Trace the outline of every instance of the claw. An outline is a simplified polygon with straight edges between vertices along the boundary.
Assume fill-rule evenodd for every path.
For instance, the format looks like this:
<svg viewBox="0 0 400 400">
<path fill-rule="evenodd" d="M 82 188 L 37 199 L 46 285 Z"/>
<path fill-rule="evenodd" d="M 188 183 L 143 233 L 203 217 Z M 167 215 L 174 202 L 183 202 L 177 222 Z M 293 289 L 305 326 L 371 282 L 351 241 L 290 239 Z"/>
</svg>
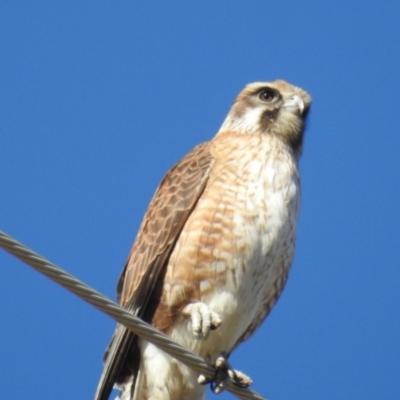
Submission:
<svg viewBox="0 0 400 400">
<path fill-rule="evenodd" d="M 193 335 L 194 335 L 196 339 L 206 339 L 211 331 L 217 329 L 220 325 L 222 321 L 218 314 L 212 311 L 206 304 L 201 302 L 187 304 L 182 311 L 184 315 L 191 317 Z"/>
<path fill-rule="evenodd" d="M 226 386 L 226 382 L 229 380 L 242 388 L 246 388 L 252 384 L 252 380 L 248 376 L 237 370 L 233 370 L 225 357 L 221 356 L 216 359 L 215 363 L 216 373 L 214 379 L 209 379 L 202 375 L 198 376 L 198 382 L 203 385 L 210 383 L 211 389 L 215 394 L 219 394 L 224 390 Z"/>
</svg>

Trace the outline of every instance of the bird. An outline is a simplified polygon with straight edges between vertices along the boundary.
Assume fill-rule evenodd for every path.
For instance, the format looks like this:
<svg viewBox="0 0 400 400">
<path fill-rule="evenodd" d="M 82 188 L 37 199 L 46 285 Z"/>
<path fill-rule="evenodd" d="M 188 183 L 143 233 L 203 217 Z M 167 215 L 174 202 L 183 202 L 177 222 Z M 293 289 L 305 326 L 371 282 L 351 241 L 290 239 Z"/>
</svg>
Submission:
<svg viewBox="0 0 400 400">
<path fill-rule="evenodd" d="M 170 337 L 175 341 L 214 364 L 219 359 L 227 360 L 232 351 L 255 332 L 270 312 L 284 288 L 293 259 L 300 199 L 300 179 L 298 166 L 311 99 L 307 92 L 282 80 L 249 83 L 237 96 L 221 127 L 210 141 L 198 145 L 169 170 L 160 183 L 145 214 L 129 256 L 117 284 L 117 299 L 120 305 Z M 118 400 L 200 400 L 206 397 L 206 386 L 199 384 L 197 373 L 161 351 L 154 345 L 138 337 L 119 323 L 104 356 L 104 367 L 94 400 L 107 400 L 113 388 L 120 389 Z"/>
</svg>

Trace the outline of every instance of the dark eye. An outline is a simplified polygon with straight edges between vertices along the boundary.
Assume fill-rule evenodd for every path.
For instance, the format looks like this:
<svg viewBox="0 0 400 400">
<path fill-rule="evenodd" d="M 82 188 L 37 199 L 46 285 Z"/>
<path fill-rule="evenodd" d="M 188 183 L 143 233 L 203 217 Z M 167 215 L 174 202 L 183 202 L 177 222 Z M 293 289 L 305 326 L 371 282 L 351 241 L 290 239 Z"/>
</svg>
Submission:
<svg viewBox="0 0 400 400">
<path fill-rule="evenodd" d="M 267 88 L 265 88 L 261 90 L 258 96 L 261 101 L 266 102 L 271 102 L 277 98 L 278 96 L 278 94 L 274 90 Z"/>
</svg>

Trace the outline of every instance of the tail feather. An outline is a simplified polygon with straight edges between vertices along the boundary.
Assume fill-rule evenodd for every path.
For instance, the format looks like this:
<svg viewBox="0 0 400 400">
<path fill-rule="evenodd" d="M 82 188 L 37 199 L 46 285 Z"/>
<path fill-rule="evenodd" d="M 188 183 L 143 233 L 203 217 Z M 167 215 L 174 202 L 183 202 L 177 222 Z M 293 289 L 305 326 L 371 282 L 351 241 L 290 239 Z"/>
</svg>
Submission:
<svg viewBox="0 0 400 400">
<path fill-rule="evenodd" d="M 143 384 L 144 376 L 143 372 L 139 369 L 135 378 L 131 380 L 126 384 L 121 387 L 121 392 L 116 400 L 142 400 L 147 398 L 143 392 L 144 386 Z"/>
<path fill-rule="evenodd" d="M 144 375 L 140 368 L 137 372 L 136 376 L 131 379 L 126 383 L 117 387 L 120 391 L 118 397 L 114 400 L 142 400 L 147 397 L 145 397 L 145 393 L 143 393 L 144 385 Z"/>
<path fill-rule="evenodd" d="M 115 383 L 116 384 L 125 385 L 128 381 L 133 379 L 137 373 L 140 358 L 137 343 L 137 337 L 122 325 L 118 325 L 112 339 L 104 355 L 104 368 L 95 395 L 94 400 L 108 400 Z M 132 384 L 134 387 L 134 382 Z"/>
</svg>

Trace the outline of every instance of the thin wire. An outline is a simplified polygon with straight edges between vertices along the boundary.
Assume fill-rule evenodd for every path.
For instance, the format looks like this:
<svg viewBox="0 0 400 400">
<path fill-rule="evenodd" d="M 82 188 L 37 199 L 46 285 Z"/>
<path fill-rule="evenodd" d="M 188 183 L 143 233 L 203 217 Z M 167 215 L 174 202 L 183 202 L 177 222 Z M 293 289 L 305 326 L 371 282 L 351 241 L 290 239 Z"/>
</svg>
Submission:
<svg viewBox="0 0 400 400">
<path fill-rule="evenodd" d="M 208 378 L 211 379 L 215 376 L 215 368 L 201 357 L 189 351 L 180 345 L 173 341 L 167 336 L 124 309 L 84 283 L 61 269 L 0 230 L 0 247 L 20 260 L 25 263 L 85 301 L 92 305 L 126 327 L 139 336 L 155 345 L 171 356 Z M 226 389 L 241 399 L 260 400 L 267 400 L 259 394 L 247 388 L 242 388 L 236 385 L 233 381 L 227 380 L 226 385 Z"/>
</svg>

